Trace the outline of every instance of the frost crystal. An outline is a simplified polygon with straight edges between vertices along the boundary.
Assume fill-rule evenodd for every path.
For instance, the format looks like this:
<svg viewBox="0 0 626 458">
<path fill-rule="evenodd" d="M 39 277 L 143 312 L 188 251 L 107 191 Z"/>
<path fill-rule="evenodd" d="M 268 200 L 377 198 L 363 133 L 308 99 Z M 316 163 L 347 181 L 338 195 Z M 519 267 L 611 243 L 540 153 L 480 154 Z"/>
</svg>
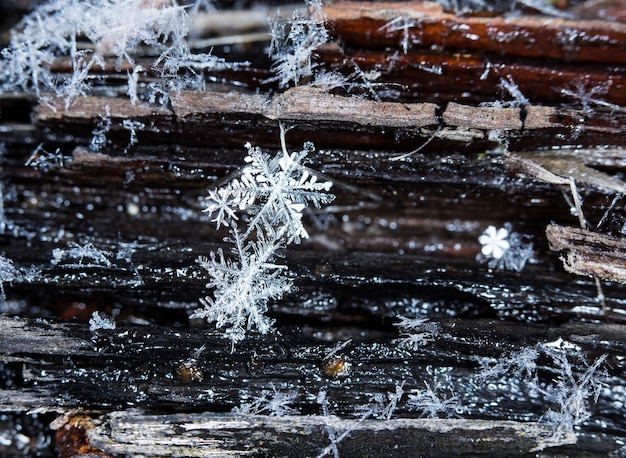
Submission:
<svg viewBox="0 0 626 458">
<path fill-rule="evenodd" d="M 353 430 L 363 421 L 373 414 L 373 410 L 371 409 L 364 412 L 359 420 L 355 421 L 346 429 L 338 429 L 335 423 L 327 422 L 325 426 L 325 430 L 331 443 L 323 449 L 316 457 L 320 458 L 331 455 L 335 458 L 339 458 L 339 453 L 338 446 L 344 439 L 348 437 Z M 326 420 L 332 418 L 329 409 L 327 397 L 327 393 L 325 390 L 321 390 L 317 396 L 317 403 L 321 406 L 323 415 Z"/>
<path fill-rule="evenodd" d="M 182 65 L 190 64 L 194 67 L 217 63 L 217 59 L 209 55 L 192 55 L 186 42 L 188 16 L 184 7 L 172 2 L 137 0 L 51 0 L 38 6 L 36 10 L 24 18 L 12 33 L 9 45 L 2 52 L 2 89 L 10 91 L 21 90 L 25 91 L 32 90 L 38 95 L 44 91 L 53 91 L 69 104 L 74 97 L 84 94 L 88 88 L 90 79 L 95 77 L 90 73 L 92 69 L 104 66 L 104 54 L 113 54 L 116 58 L 116 66 L 119 71 L 125 62 L 134 70 L 128 73 L 129 97 L 136 101 L 137 71 L 141 68 L 135 64 L 133 56 L 141 46 L 150 46 L 157 56 L 153 63 L 155 69 L 164 75 L 177 78 L 177 72 Z M 60 57 L 70 57 L 73 69 L 72 75 L 60 77 L 50 71 L 51 64 Z M 79 49 L 85 41 L 90 41 L 84 49 Z"/>
<path fill-rule="evenodd" d="M 438 418 L 440 413 L 448 417 L 453 415 L 459 410 L 463 409 L 457 396 L 452 393 L 452 396 L 447 398 L 439 395 L 432 389 L 428 383 L 424 382 L 427 389 L 413 391 L 408 397 L 408 406 L 414 409 L 423 411 L 422 416 L 429 418 Z"/>
<path fill-rule="evenodd" d="M 93 312 L 91 317 L 89 321 L 90 327 L 90 331 L 93 332 L 100 329 L 111 330 L 116 329 L 116 323 L 105 315 L 98 312 Z"/>
<path fill-rule="evenodd" d="M 401 321 L 394 325 L 399 328 L 400 332 L 403 337 L 394 341 L 401 347 L 412 350 L 417 350 L 432 341 L 439 334 L 439 326 L 435 323 L 429 322 L 428 318 L 415 318 L 413 319 L 402 316 L 398 316 Z"/>
<path fill-rule="evenodd" d="M 268 81 L 278 81 L 280 87 L 286 87 L 292 82 L 297 85 L 302 79 L 313 75 L 314 65 L 312 59 L 314 51 L 320 46 L 328 41 L 329 37 L 328 33 L 324 26 L 324 19 L 322 13 L 322 4 L 320 0 L 308 0 L 307 4 L 311 11 L 310 17 L 306 18 L 296 13 L 290 21 L 283 21 L 275 20 L 270 22 L 270 29 L 272 37 L 269 54 L 274 62 L 272 69 L 277 74 Z"/>
<path fill-rule="evenodd" d="M 404 54 L 408 53 L 410 35 L 409 34 L 409 29 L 417 26 L 418 24 L 408 17 L 404 17 L 400 16 L 393 19 L 388 22 L 378 30 L 385 30 L 390 33 L 398 31 L 402 31 L 402 37 L 401 44 Z"/>
<path fill-rule="evenodd" d="M 544 396 L 546 400 L 554 405 L 542 418 L 555 426 L 556 432 L 571 432 L 575 426 L 587 420 L 591 415 L 589 408 L 590 400 L 597 401 L 601 387 L 600 377 L 606 376 L 606 371 L 600 368 L 606 359 L 606 355 L 600 356 L 590 365 L 578 347 L 559 338 L 555 343 L 546 343 L 524 348 L 507 356 L 501 357 L 497 362 L 483 364 L 483 369 L 476 378 L 480 381 L 500 379 L 505 375 L 522 381 L 527 387 Z M 546 356 L 553 364 L 546 369 L 556 374 L 551 383 L 546 384 L 539 381 L 537 362 L 540 356 Z"/>
<path fill-rule="evenodd" d="M 98 248 L 89 242 L 86 242 L 82 245 L 75 242 L 69 242 L 67 249 L 57 248 L 53 250 L 51 263 L 54 265 L 61 263 L 64 259 L 77 261 L 78 262 L 66 264 L 75 267 L 81 266 L 100 267 L 110 267 L 112 264 L 109 258 L 113 256 L 111 252 L 105 251 Z M 93 262 L 86 264 L 82 264 L 85 259 L 91 260 Z"/>
<path fill-rule="evenodd" d="M 265 316 L 268 302 L 281 296 L 292 289 L 292 282 L 285 277 L 286 266 L 274 263 L 279 250 L 290 243 L 298 243 L 309 236 L 302 223 L 302 212 L 310 203 L 318 207 L 331 201 L 335 197 L 327 192 L 333 184 L 329 181 L 320 182 L 315 175 L 300 163 L 313 148 L 311 143 L 306 144 L 304 150 L 296 153 L 288 153 L 285 146 L 284 131 L 281 127 L 282 152 L 273 158 L 248 144 L 248 155 L 244 161 L 249 164 L 242 170 L 240 178 L 232 180 L 225 186 L 209 192 L 206 211 L 212 215 L 217 227 L 226 226 L 230 228 L 233 259 L 227 257 L 221 249 L 207 257 L 199 257 L 198 262 L 207 272 L 211 278 L 207 286 L 214 289 L 213 297 L 208 296 L 200 300 L 203 307 L 195 311 L 191 318 L 204 318 L 220 327 L 227 327 L 226 334 L 234 344 L 244 338 L 247 330 L 254 329 L 264 334 L 271 329 L 272 321 Z M 237 224 L 239 210 L 247 212 L 250 216 L 246 230 L 242 231 Z"/>
<path fill-rule="evenodd" d="M 523 107 L 529 105 L 530 103 L 529 99 L 521 92 L 518 85 L 514 82 L 513 78 L 509 76 L 508 79 L 501 79 L 499 85 L 503 89 L 507 91 L 513 98 L 515 100 L 500 103 L 500 106 L 505 107 L 507 106 L 512 107 Z"/>
<path fill-rule="evenodd" d="M 281 416 L 298 414 L 298 411 L 289 406 L 296 400 L 298 392 L 294 390 L 283 392 L 278 391 L 274 386 L 271 386 L 272 392 L 264 390 L 261 395 L 253 399 L 248 403 L 242 403 L 239 408 L 234 408 L 232 412 L 258 415 L 262 414 L 272 416 Z"/>
<path fill-rule="evenodd" d="M 3 255 L 0 255 L 0 301 L 6 301 L 6 296 L 4 290 L 4 283 L 13 281 L 17 277 L 18 272 L 14 265 L 12 260 L 7 258 Z"/>
<path fill-rule="evenodd" d="M 568 359 L 567 352 L 562 350 L 552 348 L 544 345 L 540 347 L 542 351 L 553 359 L 557 373 L 557 377 L 554 384 L 542 391 L 548 401 L 554 402 L 556 409 L 549 409 L 545 416 L 545 420 L 555 425 L 558 431 L 565 432 L 573 430 L 575 426 L 587 420 L 592 415 L 589 409 L 590 399 L 593 399 L 593 403 L 597 402 L 602 384 L 596 379 L 600 376 L 606 376 L 606 371 L 599 369 L 605 360 L 607 355 L 603 355 L 596 359 L 593 364 L 589 365 L 583 355 L 579 353 L 573 353 L 572 360 Z M 574 373 L 575 364 L 585 369 L 583 373 L 578 375 Z"/>
<path fill-rule="evenodd" d="M 496 229 L 495 226 L 490 226 L 479 236 L 478 241 L 482 245 L 481 254 L 489 260 L 488 265 L 491 268 L 508 270 L 521 271 L 532 257 L 533 253 L 533 243 L 520 234 L 513 232 L 510 224 L 506 223 L 502 228 Z"/>
<path fill-rule="evenodd" d="M 565 89 L 561 89 L 560 93 L 574 99 L 580 104 L 582 109 L 586 115 L 590 115 L 593 111 L 592 105 L 599 106 L 616 110 L 620 109 L 619 105 L 607 102 L 597 97 L 599 95 L 606 94 L 612 85 L 612 81 L 607 81 L 602 84 L 591 85 L 583 80 L 577 79 L 572 82 L 575 90 Z"/>
</svg>

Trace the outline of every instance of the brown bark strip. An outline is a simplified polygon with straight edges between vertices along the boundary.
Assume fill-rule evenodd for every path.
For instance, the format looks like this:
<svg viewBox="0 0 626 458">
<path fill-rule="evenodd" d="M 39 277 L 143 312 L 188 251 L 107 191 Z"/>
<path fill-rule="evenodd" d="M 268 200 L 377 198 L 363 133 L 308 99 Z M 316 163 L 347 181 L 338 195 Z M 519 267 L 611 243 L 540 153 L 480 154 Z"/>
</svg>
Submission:
<svg viewBox="0 0 626 458">
<path fill-rule="evenodd" d="M 591 63 L 609 65 L 616 64 L 620 65 L 626 62 L 626 23 L 596 20 L 575 21 L 549 17 L 524 16 L 507 18 L 499 17 L 462 17 L 444 12 L 441 5 L 428 2 L 397 2 L 381 3 L 359 2 L 340 2 L 324 5 L 324 13 L 336 35 L 349 47 L 361 47 L 365 41 L 370 48 L 397 47 L 404 38 L 401 24 L 397 25 L 398 30 L 392 30 L 386 25 L 393 19 L 402 18 L 414 24 L 407 29 L 409 46 L 418 48 L 482 53 L 577 63 Z"/>
<path fill-rule="evenodd" d="M 574 274 L 600 278 L 605 280 L 626 283 L 626 240 L 608 235 L 593 232 L 579 228 L 549 224 L 546 233 L 551 250 L 563 253 L 561 259 L 566 270 Z"/>
<path fill-rule="evenodd" d="M 447 103 L 440 119 L 437 114 L 439 105 L 431 103 L 382 102 L 332 94 L 304 85 L 273 96 L 231 92 L 208 92 L 184 91 L 171 95 L 172 111 L 143 104 L 134 105 L 125 100 L 88 97 L 77 99 L 74 105 L 65 109 L 59 100 L 37 106 L 36 124 L 74 133 L 81 128 L 87 140 L 107 112 L 112 119 L 111 138 L 120 137 L 119 142 L 128 142 L 128 129 L 119 121 L 123 119 L 142 122 L 147 126 L 136 131 L 143 144 L 177 143 L 205 147 L 227 145 L 240 147 L 254 133 L 258 145 L 275 144 L 277 120 L 305 127 L 306 131 L 296 135 L 295 141 L 314 140 L 319 146 L 352 147 L 377 147 L 413 148 L 431 136 L 436 128 L 440 128 L 436 135 L 441 140 L 459 145 L 478 140 L 474 147 L 485 148 L 496 140 L 490 138 L 489 131 L 496 131 L 501 139 L 512 137 L 511 149 L 524 148 L 524 139 L 530 139 L 527 148 L 534 149 L 540 144 L 622 145 L 626 117 L 621 113 L 611 113 L 607 110 L 590 112 L 533 105 L 524 108 L 525 118 L 520 108 L 481 107 L 455 103 Z M 228 128 L 232 135 L 224 135 L 223 128 Z M 359 128 L 359 136 L 353 136 L 354 128 Z"/>
</svg>

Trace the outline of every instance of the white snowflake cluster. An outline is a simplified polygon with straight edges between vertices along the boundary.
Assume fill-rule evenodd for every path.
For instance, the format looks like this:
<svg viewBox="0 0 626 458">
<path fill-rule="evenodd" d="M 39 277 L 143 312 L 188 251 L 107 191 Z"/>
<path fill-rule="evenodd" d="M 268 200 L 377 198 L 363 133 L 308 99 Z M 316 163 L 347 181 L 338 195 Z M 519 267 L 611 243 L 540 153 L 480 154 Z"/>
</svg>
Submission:
<svg viewBox="0 0 626 458">
<path fill-rule="evenodd" d="M 540 343 L 531 347 L 526 347 L 507 356 L 483 364 L 483 370 L 476 376 L 479 382 L 490 380 L 501 380 L 504 375 L 521 380 L 532 390 L 536 392 L 552 405 L 542 419 L 554 425 L 557 433 L 573 432 L 574 427 L 588 419 L 591 415 L 590 407 L 591 401 L 596 402 L 600 393 L 601 385 L 600 379 L 608 374 L 602 367 L 608 355 L 602 355 L 590 365 L 578 346 L 559 338 L 555 343 Z M 543 367 L 554 374 L 552 382 L 547 384 L 539 380 L 538 371 L 538 362 L 541 356 L 553 363 L 548 367 Z"/>
<path fill-rule="evenodd" d="M 247 331 L 254 329 L 264 334 L 271 329 L 272 320 L 265 316 L 268 302 L 281 297 L 292 288 L 291 281 L 285 276 L 286 266 L 274 263 L 279 250 L 290 243 L 299 243 L 302 238 L 307 238 L 308 234 L 302 222 L 302 212 L 310 203 L 318 207 L 331 201 L 335 197 L 328 192 L 332 185 L 331 181 L 320 181 L 302 165 L 302 161 L 313 148 L 313 144 L 307 143 L 302 151 L 289 154 L 286 150 L 283 130 L 281 129 L 282 152 L 273 158 L 248 144 L 248 155 L 245 160 L 249 164 L 242 170 L 241 178 L 230 181 L 226 186 L 209 191 L 206 211 L 212 215 L 217 227 L 226 226 L 230 228 L 233 258 L 229 258 L 220 250 L 211 253 L 209 257 L 199 257 L 198 262 L 212 278 L 206 286 L 214 289 L 213 295 L 199 300 L 204 307 L 195 311 L 191 318 L 202 318 L 226 329 L 226 334 L 234 344 L 244 338 Z M 250 217 L 245 230 L 241 230 L 237 224 L 239 212 L 246 212 Z"/>
<path fill-rule="evenodd" d="M 120 72 L 123 64 L 129 65 L 134 71 L 127 73 L 130 98 L 135 101 L 138 71 L 144 69 L 136 63 L 133 56 L 143 46 L 151 47 L 157 56 L 151 65 L 155 70 L 174 79 L 178 77 L 178 70 L 183 66 L 202 68 L 223 63 L 219 59 L 207 54 L 192 54 L 186 42 L 189 19 L 186 9 L 175 2 L 136 0 L 52 0 L 40 3 L 33 12 L 25 17 L 12 32 L 9 45 L 3 50 L 0 65 L 0 84 L 4 91 L 33 90 L 38 96 L 43 92 L 51 91 L 64 98 L 68 104 L 77 96 L 85 94 L 89 87 L 89 81 L 97 77 L 90 70 L 104 67 L 106 53 L 116 56 L 116 67 Z M 70 57 L 73 72 L 67 76 L 53 74 L 50 67 L 58 58 Z M 81 48 L 81 42 L 88 42 L 87 46 Z"/>
<path fill-rule="evenodd" d="M 401 320 L 394 325 L 400 330 L 401 338 L 394 341 L 399 347 L 411 350 L 417 350 L 434 340 L 439 333 L 439 327 L 436 323 L 430 322 L 428 318 L 409 318 L 402 316 L 397 317 Z"/>
<path fill-rule="evenodd" d="M 290 406 L 297 398 L 298 392 L 294 390 L 282 391 L 277 390 L 275 386 L 271 386 L 271 391 L 265 390 L 257 397 L 253 398 L 250 402 L 243 403 L 238 407 L 233 409 L 233 412 L 247 414 L 276 416 L 293 415 L 298 414 L 298 411 Z"/>
<path fill-rule="evenodd" d="M 314 64 L 312 58 L 314 51 L 320 46 L 328 41 L 329 37 L 328 32 L 325 27 L 322 12 L 322 2 L 318 0 L 307 0 L 307 5 L 312 12 L 308 18 L 294 12 L 294 17 L 288 21 L 270 21 L 270 29 L 272 38 L 270 46 L 270 56 L 274 62 L 272 69 L 276 74 L 270 81 L 278 81 L 279 87 L 286 87 L 293 82 L 296 86 L 303 79 L 313 75 Z"/>
<path fill-rule="evenodd" d="M 509 270 L 521 271 L 533 255 L 533 243 L 518 233 L 512 232 L 510 223 L 506 223 L 503 227 L 497 228 L 491 224 L 477 239 L 482 246 L 481 252 L 482 256 L 478 259 L 487 259 L 489 268 Z"/>
<path fill-rule="evenodd" d="M 94 311 L 89 321 L 90 329 L 91 333 L 101 329 L 108 330 L 112 330 L 116 328 L 116 324 L 114 320 L 108 317 L 104 314 L 98 313 L 100 312 Z"/>
</svg>

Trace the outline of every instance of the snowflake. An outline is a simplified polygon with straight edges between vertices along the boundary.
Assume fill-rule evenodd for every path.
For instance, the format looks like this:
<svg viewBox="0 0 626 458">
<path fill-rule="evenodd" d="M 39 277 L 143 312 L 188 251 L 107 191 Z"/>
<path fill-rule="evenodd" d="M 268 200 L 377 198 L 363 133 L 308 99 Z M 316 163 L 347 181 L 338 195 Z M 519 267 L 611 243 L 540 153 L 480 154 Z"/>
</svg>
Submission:
<svg viewBox="0 0 626 458">
<path fill-rule="evenodd" d="M 278 390 L 274 386 L 270 386 L 272 393 L 264 389 L 260 396 L 254 397 L 249 403 L 242 403 L 240 407 L 233 408 L 233 412 L 245 414 L 277 416 L 292 415 L 298 414 L 298 411 L 290 406 L 296 399 L 298 394 L 297 390 L 291 390 L 282 392 Z"/>
<path fill-rule="evenodd" d="M 422 417 L 433 418 L 438 418 L 440 413 L 448 417 L 453 416 L 456 412 L 464 410 L 457 396 L 451 393 L 451 397 L 443 397 L 436 392 L 438 387 L 433 388 L 425 381 L 426 390 L 415 390 L 409 395 L 408 406 L 416 410 L 422 410 Z"/>
<path fill-rule="evenodd" d="M 500 259 L 510 247 L 510 243 L 506 240 L 509 235 L 509 231 L 505 228 L 496 229 L 496 226 L 490 225 L 483 233 L 478 240 L 482 247 L 481 251 L 483 255 L 496 259 Z"/>
<path fill-rule="evenodd" d="M 401 331 L 402 338 L 393 341 L 397 343 L 399 347 L 411 350 L 417 350 L 432 341 L 439 333 L 439 326 L 435 323 L 429 322 L 429 318 L 415 318 L 413 319 L 398 315 L 400 322 L 394 325 Z"/>
<path fill-rule="evenodd" d="M 104 314 L 100 314 L 98 311 L 94 311 L 89 321 L 90 327 L 90 331 L 93 332 L 100 329 L 111 330 L 116 329 L 116 324 L 113 319 L 108 317 Z"/>
<path fill-rule="evenodd" d="M 316 174 L 304 167 L 301 160 L 314 148 L 309 142 L 301 152 L 288 153 L 285 144 L 285 132 L 281 125 L 282 153 L 272 158 L 259 149 L 248 144 L 248 155 L 244 161 L 249 164 L 241 171 L 241 177 L 230 181 L 227 185 L 209 192 L 206 211 L 211 214 L 217 227 L 225 226 L 230 228 L 233 258 L 227 257 L 221 249 L 207 257 L 201 257 L 197 260 L 211 278 L 206 287 L 213 288 L 213 295 L 199 300 L 204 307 L 195 311 L 191 318 L 203 318 L 219 327 L 226 327 L 226 335 L 234 344 L 245 337 L 246 331 L 253 329 L 264 334 L 271 329 L 273 322 L 265 316 L 268 301 L 279 298 L 292 289 L 292 284 L 285 274 L 288 267 L 274 263 L 280 249 L 291 243 L 298 243 L 309 236 L 302 222 L 302 212 L 310 203 L 318 207 L 331 201 L 335 197 L 328 192 L 333 183 L 329 181 L 318 181 Z M 244 210 L 249 216 L 246 229 L 239 229 L 237 214 Z"/>
<path fill-rule="evenodd" d="M 493 226 L 489 226 L 478 239 L 479 242 L 482 246 L 481 254 L 477 257 L 480 261 L 485 257 L 489 260 L 488 266 L 493 269 L 497 269 L 512 270 L 520 272 L 532 257 L 533 253 L 533 244 L 529 237 L 521 235 L 512 231 L 512 227 L 510 223 L 505 223 L 504 227 L 497 229 Z"/>
<path fill-rule="evenodd" d="M 328 41 L 329 37 L 328 32 L 324 26 L 324 20 L 322 12 L 322 4 L 320 0 L 307 0 L 307 4 L 312 12 L 309 18 L 305 18 L 296 13 L 291 21 L 271 21 L 270 26 L 272 39 L 269 52 L 270 58 L 274 61 L 272 70 L 277 74 L 268 81 L 278 81 L 280 87 L 287 87 L 291 81 L 296 85 L 304 78 L 312 76 L 315 65 L 312 60 L 314 51 L 320 46 Z"/>
</svg>

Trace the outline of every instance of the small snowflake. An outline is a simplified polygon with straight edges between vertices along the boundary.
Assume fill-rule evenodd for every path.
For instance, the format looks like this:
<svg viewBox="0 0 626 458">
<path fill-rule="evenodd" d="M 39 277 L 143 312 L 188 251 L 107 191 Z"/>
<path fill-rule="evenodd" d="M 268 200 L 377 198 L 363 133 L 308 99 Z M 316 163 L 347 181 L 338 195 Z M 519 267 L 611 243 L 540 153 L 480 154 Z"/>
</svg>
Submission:
<svg viewBox="0 0 626 458">
<path fill-rule="evenodd" d="M 482 246 L 482 254 L 495 259 L 500 259 L 510 247 L 510 243 L 506 240 L 509 235 L 509 231 L 505 228 L 496 229 L 495 226 L 490 225 L 478 239 L 479 242 Z"/>
</svg>

